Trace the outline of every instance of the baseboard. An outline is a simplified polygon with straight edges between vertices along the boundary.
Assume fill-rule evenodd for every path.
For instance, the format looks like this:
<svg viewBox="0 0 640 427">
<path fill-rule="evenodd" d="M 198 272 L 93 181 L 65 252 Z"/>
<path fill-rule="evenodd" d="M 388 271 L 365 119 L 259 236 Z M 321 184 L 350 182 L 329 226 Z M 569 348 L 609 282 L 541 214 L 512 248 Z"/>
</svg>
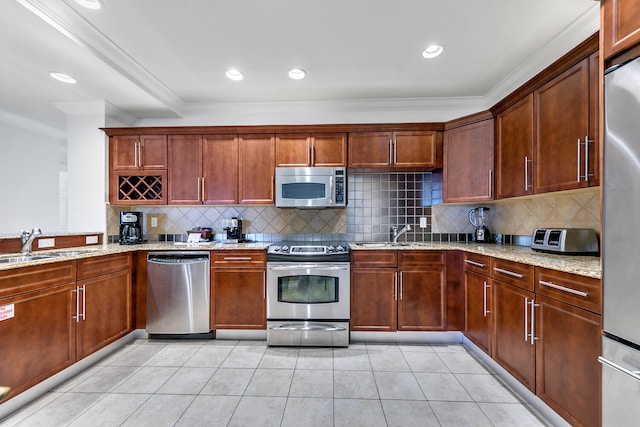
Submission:
<svg viewBox="0 0 640 427">
<path fill-rule="evenodd" d="M 350 336 L 350 342 L 354 343 L 363 342 L 395 343 L 414 344 L 462 344 L 463 333 L 457 331 L 449 331 L 443 332 L 439 331 L 431 332 L 404 331 L 390 332 L 363 332 L 351 331 Z"/>
</svg>

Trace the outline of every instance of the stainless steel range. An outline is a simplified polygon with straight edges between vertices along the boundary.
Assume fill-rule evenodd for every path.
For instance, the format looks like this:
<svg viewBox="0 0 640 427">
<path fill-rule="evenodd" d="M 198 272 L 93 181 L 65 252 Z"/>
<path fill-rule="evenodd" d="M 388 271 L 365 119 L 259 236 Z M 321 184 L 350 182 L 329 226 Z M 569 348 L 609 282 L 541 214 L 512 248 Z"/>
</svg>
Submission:
<svg viewBox="0 0 640 427">
<path fill-rule="evenodd" d="M 278 242 L 269 246 L 267 252 L 267 344 L 273 346 L 320 346 L 347 347 L 349 342 L 350 295 L 350 279 L 349 246 L 344 242 L 334 242 L 321 244 L 308 242 Z"/>
</svg>

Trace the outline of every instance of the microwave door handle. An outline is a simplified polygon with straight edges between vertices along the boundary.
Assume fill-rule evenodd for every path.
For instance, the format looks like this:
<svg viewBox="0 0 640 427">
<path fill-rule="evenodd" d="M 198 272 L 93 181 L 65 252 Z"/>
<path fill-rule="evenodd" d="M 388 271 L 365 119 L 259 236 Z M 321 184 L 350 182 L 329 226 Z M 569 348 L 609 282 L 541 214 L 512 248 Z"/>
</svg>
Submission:
<svg viewBox="0 0 640 427">
<path fill-rule="evenodd" d="M 333 205 L 334 197 L 334 177 L 332 176 L 330 176 L 329 185 L 329 204 L 332 205 Z"/>
</svg>

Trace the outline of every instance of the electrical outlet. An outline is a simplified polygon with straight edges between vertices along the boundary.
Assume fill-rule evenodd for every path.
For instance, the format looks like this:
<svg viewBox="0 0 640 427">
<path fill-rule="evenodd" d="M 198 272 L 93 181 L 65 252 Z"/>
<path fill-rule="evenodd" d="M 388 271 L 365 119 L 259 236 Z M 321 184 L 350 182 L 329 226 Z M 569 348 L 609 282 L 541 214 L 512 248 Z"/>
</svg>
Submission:
<svg viewBox="0 0 640 427">
<path fill-rule="evenodd" d="M 151 227 L 154 228 L 158 226 L 157 217 L 153 216 L 152 218 L 151 216 Z"/>
<path fill-rule="evenodd" d="M 427 228 L 427 218 L 425 217 L 420 217 L 420 228 Z"/>
</svg>

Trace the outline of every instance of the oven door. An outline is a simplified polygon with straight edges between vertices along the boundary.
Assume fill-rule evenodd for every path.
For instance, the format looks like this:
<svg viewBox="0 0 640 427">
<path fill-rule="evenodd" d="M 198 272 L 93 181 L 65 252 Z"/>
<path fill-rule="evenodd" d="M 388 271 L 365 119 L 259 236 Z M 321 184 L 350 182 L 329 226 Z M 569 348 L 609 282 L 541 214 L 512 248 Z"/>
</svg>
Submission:
<svg viewBox="0 0 640 427">
<path fill-rule="evenodd" d="M 274 320 L 348 320 L 350 311 L 350 268 L 349 263 L 283 263 L 267 263 L 267 319 Z"/>
</svg>

